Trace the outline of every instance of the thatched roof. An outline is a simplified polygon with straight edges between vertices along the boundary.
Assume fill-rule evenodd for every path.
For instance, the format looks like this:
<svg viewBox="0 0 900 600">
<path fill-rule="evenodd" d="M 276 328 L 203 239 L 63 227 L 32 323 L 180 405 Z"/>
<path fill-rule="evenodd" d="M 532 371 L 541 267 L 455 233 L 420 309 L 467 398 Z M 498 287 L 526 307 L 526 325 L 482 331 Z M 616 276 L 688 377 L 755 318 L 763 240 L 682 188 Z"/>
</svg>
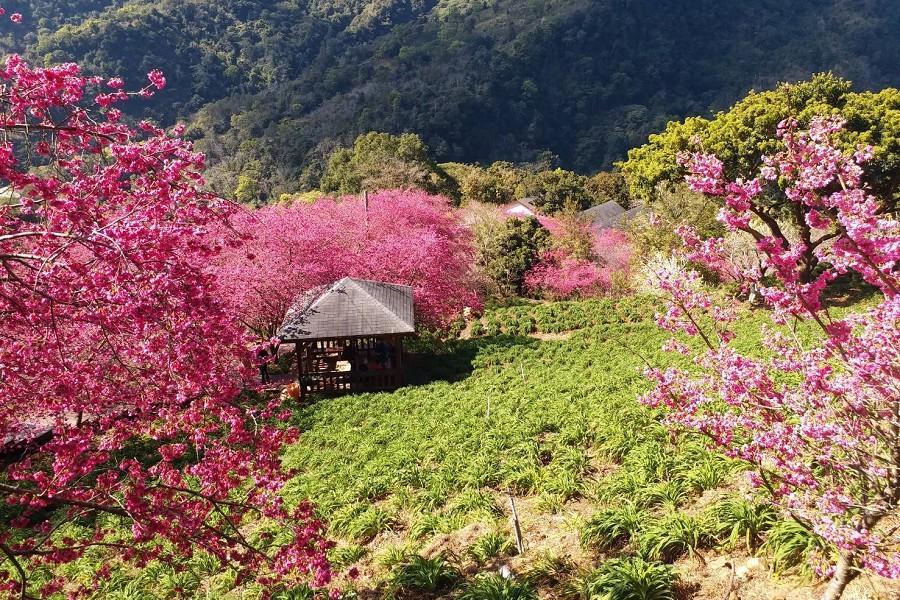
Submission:
<svg viewBox="0 0 900 600">
<path fill-rule="evenodd" d="M 408 286 L 350 278 L 346 277 L 330 285 L 314 289 L 301 296 L 289 311 L 277 334 L 283 342 L 290 342 L 320 339 L 414 333 L 413 289 Z"/>
</svg>

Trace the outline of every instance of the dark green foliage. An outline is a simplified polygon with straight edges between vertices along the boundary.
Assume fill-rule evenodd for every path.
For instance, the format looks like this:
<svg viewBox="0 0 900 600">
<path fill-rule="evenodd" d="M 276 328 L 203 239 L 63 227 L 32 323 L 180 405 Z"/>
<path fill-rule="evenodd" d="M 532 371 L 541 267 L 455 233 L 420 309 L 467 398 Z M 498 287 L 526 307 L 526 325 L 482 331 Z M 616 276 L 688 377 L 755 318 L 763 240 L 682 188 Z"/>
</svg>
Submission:
<svg viewBox="0 0 900 600">
<path fill-rule="evenodd" d="M 394 574 L 393 583 L 395 587 L 406 591 L 435 593 L 449 590 L 457 584 L 461 577 L 459 570 L 450 564 L 444 555 L 439 555 L 433 558 L 427 558 L 417 555 L 412 557 L 407 561 L 398 566 Z"/>
<path fill-rule="evenodd" d="M 507 579 L 498 574 L 484 574 L 476 577 L 468 584 L 459 596 L 457 600 L 538 600 L 538 594 L 529 583 L 515 579 Z"/>
<path fill-rule="evenodd" d="M 743 540 L 747 550 L 753 552 L 758 547 L 762 534 L 772 528 L 777 522 L 777 516 L 775 511 L 769 504 L 757 504 L 742 498 L 728 498 L 713 507 L 712 513 L 719 529 L 720 535 L 726 536 L 731 545 Z"/>
<path fill-rule="evenodd" d="M 211 155 L 217 187 L 233 190 L 247 162 L 259 160 L 274 192 L 315 184 L 332 149 L 367 131 L 418 132 L 440 160 L 538 162 L 549 148 L 564 168 L 588 172 L 611 164 L 670 120 L 725 107 L 754 87 L 765 88 L 833 67 L 865 89 L 897 84 L 899 6 L 892 0 L 855 3 L 849 16 L 846 3 L 836 0 L 661 3 L 657 0 L 589 0 L 425 2 L 404 0 L 213 1 L 145 0 L 18 0 L 14 7 L 26 15 L 22 26 L 2 25 L 2 40 L 7 50 L 28 49 L 38 62 L 79 59 L 91 73 L 124 76 L 131 86 L 139 86 L 150 67 L 165 68 L 171 85 L 149 103 L 135 101 L 132 110 L 154 114 L 169 123 L 202 108 L 189 131 Z"/>
<path fill-rule="evenodd" d="M 525 182 L 525 192 L 527 196 L 532 197 L 537 208 L 546 214 L 558 213 L 566 209 L 570 211 L 583 210 L 592 205 L 592 199 L 586 188 L 587 178 L 572 172 L 559 169 L 549 171 L 542 171 L 527 178 Z"/>
<path fill-rule="evenodd" d="M 589 573 L 571 585 L 573 595 L 581 600 L 675 600 L 674 586 L 676 579 L 671 567 L 646 561 L 640 558 L 619 558 L 605 561 L 599 568 Z"/>
<path fill-rule="evenodd" d="M 548 246 L 550 238 L 549 232 L 533 217 L 518 219 L 510 219 L 503 224 L 497 235 L 487 240 L 487 245 L 479 250 L 478 263 L 485 274 L 496 286 L 501 295 L 522 294 L 524 275 L 536 260 L 540 251 Z M 491 330 L 488 325 L 489 336 Z"/>
</svg>

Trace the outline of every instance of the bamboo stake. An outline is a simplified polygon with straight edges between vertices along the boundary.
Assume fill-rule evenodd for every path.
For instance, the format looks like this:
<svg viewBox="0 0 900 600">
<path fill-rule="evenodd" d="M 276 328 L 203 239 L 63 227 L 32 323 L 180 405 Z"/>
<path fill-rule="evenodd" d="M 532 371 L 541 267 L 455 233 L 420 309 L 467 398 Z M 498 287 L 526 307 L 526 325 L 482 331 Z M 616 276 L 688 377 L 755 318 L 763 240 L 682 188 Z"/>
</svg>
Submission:
<svg viewBox="0 0 900 600">
<path fill-rule="evenodd" d="M 508 492 L 512 513 L 514 530 L 517 548 L 519 555 L 524 554 L 524 545 L 521 532 L 520 523 L 518 517 L 514 499 L 511 493 Z"/>
</svg>

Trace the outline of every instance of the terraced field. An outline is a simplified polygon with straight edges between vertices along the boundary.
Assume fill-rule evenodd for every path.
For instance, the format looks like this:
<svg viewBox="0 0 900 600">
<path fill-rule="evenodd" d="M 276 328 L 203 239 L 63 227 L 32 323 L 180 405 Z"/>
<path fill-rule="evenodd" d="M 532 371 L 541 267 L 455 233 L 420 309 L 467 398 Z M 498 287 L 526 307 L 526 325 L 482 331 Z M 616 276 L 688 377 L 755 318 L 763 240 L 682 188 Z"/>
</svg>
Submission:
<svg viewBox="0 0 900 600">
<path fill-rule="evenodd" d="M 814 590 L 805 559 L 822 544 L 800 526 L 780 520 L 769 508 L 745 499 L 740 465 L 707 451 L 699 439 L 671 436 L 658 422 L 658 416 L 635 400 L 648 387 L 640 372 L 646 363 L 665 364 L 673 358 L 659 351 L 664 338 L 653 321 L 654 303 L 644 297 L 621 300 L 525 305 L 492 310 L 470 330 L 473 337 L 413 357 L 413 384 L 394 393 L 368 394 L 322 400 L 296 413 L 297 424 L 304 430 L 301 441 L 287 452 L 286 465 L 299 471 L 290 488 L 290 498 L 313 498 L 340 544 L 331 554 L 337 566 L 358 569 L 359 577 L 345 585 L 363 597 L 376 597 L 546 598 L 723 598 L 729 583 L 746 598 L 804 598 Z M 765 315 L 746 311 L 739 328 L 747 350 L 752 350 Z M 510 497 L 516 502 L 525 552 L 518 553 L 512 526 Z"/>
<path fill-rule="evenodd" d="M 521 600 L 552 597 L 565 600 L 814 599 L 820 589 L 806 563 L 811 552 L 830 552 L 817 537 L 747 497 L 741 466 L 707 450 L 699 439 L 670 434 L 659 422 L 660 416 L 636 401 L 648 385 L 641 372 L 645 364 L 664 365 L 675 359 L 660 350 L 664 336 L 654 323 L 655 301 L 638 297 L 619 300 L 520 305 L 490 310 L 459 339 L 438 345 L 421 341 L 408 362 L 410 385 L 395 392 L 323 398 L 296 409 L 293 420 L 304 432 L 285 455 L 285 467 L 297 470 L 286 492 L 288 502 L 313 499 L 338 544 L 329 555 L 342 574 L 339 584 L 345 598 L 451 598 L 461 600 Z M 99 592 L 102 598 L 220 598 L 252 600 L 263 597 L 260 588 L 237 582 L 233 573 L 202 553 L 176 570 L 152 562 L 140 571 L 116 574 Z M 764 312 L 745 309 L 737 328 L 743 352 L 758 352 L 759 326 L 768 320 Z M 850 585 L 847 598 L 900 598 L 900 589 L 862 577 Z M 68 578 L 89 577 L 104 556 L 93 555 L 66 568 Z M 275 596 L 283 600 L 312 599 L 313 591 L 297 588 Z M 515 502 L 524 549 L 518 552 L 510 502 Z M 248 522 L 244 532 L 251 537 L 269 526 Z"/>
</svg>

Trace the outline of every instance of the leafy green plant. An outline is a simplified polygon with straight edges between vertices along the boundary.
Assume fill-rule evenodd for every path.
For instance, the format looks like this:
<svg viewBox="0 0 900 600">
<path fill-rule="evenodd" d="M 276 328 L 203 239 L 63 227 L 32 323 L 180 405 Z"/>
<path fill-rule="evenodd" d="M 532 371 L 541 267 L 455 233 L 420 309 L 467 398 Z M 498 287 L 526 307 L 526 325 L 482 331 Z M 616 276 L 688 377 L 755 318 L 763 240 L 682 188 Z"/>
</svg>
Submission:
<svg viewBox="0 0 900 600">
<path fill-rule="evenodd" d="M 687 471 L 686 478 L 689 485 L 695 492 L 702 492 L 706 490 L 717 488 L 724 483 L 729 474 L 729 468 L 727 464 L 724 460 L 716 458 L 711 458 L 701 462 Z"/>
<path fill-rule="evenodd" d="M 513 553 L 516 548 L 507 535 L 499 531 L 490 531 L 477 539 L 468 550 L 468 554 L 480 565 L 494 558 Z"/>
<path fill-rule="evenodd" d="M 574 569 L 574 565 L 568 558 L 555 553 L 551 551 L 544 551 L 538 555 L 536 559 L 530 564 L 523 575 L 526 580 L 536 586 L 547 586 L 552 587 L 557 585 L 569 578 Z"/>
<path fill-rule="evenodd" d="M 681 513 L 673 513 L 657 521 L 641 532 L 638 538 L 638 549 L 641 556 L 650 560 L 660 560 L 669 563 L 686 554 L 703 559 L 699 553 L 700 549 L 711 546 L 714 542 L 714 538 L 711 532 L 709 524 L 705 518 L 688 516 Z"/>
<path fill-rule="evenodd" d="M 480 490 L 470 489 L 464 491 L 451 501 L 447 511 L 453 514 L 476 514 L 490 517 L 502 515 L 502 510 L 492 495 Z"/>
<path fill-rule="evenodd" d="M 776 512 L 771 506 L 764 504 L 757 504 L 742 498 L 728 498 L 714 505 L 711 512 L 718 528 L 719 534 L 725 536 L 730 544 L 735 544 L 742 539 L 748 552 L 754 552 L 758 547 L 762 534 L 772 528 L 778 521 Z"/>
<path fill-rule="evenodd" d="M 812 561 L 819 557 L 828 556 L 833 553 L 833 549 L 825 540 L 794 520 L 781 520 L 774 524 L 767 533 L 766 538 L 760 549 L 771 557 L 773 570 L 777 572 L 784 572 L 798 566 L 802 572 L 809 574 L 811 570 L 810 566 Z"/>
<path fill-rule="evenodd" d="M 478 337 L 484 335 L 485 331 L 485 328 L 483 324 L 480 320 L 475 320 L 472 324 L 470 331 L 471 337 Z"/>
<path fill-rule="evenodd" d="M 381 532 L 392 530 L 394 523 L 394 517 L 386 511 L 375 507 L 369 507 L 360 513 L 351 521 L 347 525 L 343 531 L 348 538 L 357 540 L 363 543 L 369 541 Z"/>
<path fill-rule="evenodd" d="M 333 567 L 339 570 L 359 561 L 367 555 L 368 551 L 366 547 L 358 545 L 351 545 L 347 546 L 341 546 L 331 549 L 328 553 L 329 561 Z"/>
<path fill-rule="evenodd" d="M 641 529 L 648 520 L 649 515 L 630 502 L 617 507 L 607 509 L 591 517 L 582 527 L 580 533 L 582 545 L 600 550 L 608 550 L 623 546 Z"/>
<path fill-rule="evenodd" d="M 674 586 L 676 579 L 672 568 L 666 565 L 647 562 L 640 558 L 619 558 L 606 561 L 597 569 L 592 571 L 570 583 L 567 587 L 567 596 L 583 600 L 675 600 Z"/>
<path fill-rule="evenodd" d="M 664 481 L 646 488 L 639 493 L 639 501 L 648 506 L 662 505 L 670 509 L 675 509 L 686 501 L 690 496 L 690 491 L 686 483 L 678 479 L 673 480 Z"/>
<path fill-rule="evenodd" d="M 458 596 L 458 600 L 538 600 L 538 594 L 527 581 L 510 578 L 506 578 L 499 574 L 482 574 L 474 578 L 471 582 L 467 584 L 462 593 Z"/>
<path fill-rule="evenodd" d="M 408 591 L 435 593 L 446 591 L 454 587 L 461 580 L 461 575 L 458 569 L 452 565 L 444 555 L 439 555 L 432 558 L 427 558 L 416 555 L 399 565 L 394 574 L 392 582 L 396 588 Z"/>
</svg>

